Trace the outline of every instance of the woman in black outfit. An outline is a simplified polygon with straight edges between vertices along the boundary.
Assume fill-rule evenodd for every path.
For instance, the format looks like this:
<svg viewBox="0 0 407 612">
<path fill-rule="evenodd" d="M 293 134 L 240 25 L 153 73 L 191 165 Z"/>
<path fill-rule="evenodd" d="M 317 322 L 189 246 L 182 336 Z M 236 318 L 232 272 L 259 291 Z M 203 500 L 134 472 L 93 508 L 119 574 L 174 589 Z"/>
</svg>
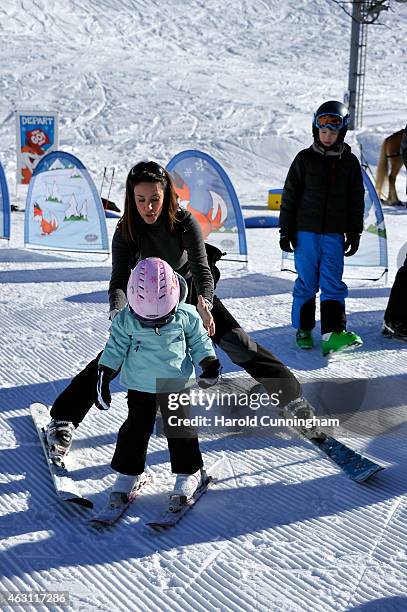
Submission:
<svg viewBox="0 0 407 612">
<path fill-rule="evenodd" d="M 257 381 L 263 384 L 270 393 L 280 391 L 281 406 L 301 396 L 301 387 L 294 375 L 268 350 L 256 342 L 247 334 L 214 293 L 214 282 L 199 224 L 190 213 L 179 208 L 175 188 L 168 172 L 154 161 L 140 163 L 133 167 L 127 178 L 124 214 L 117 226 L 112 243 L 112 273 L 109 288 L 110 318 L 114 317 L 126 304 L 126 290 L 130 272 L 140 259 L 155 256 L 167 261 L 187 282 L 189 289 L 188 302 L 196 305 L 205 326 L 215 343 L 226 352 L 234 363 L 244 369 Z M 47 429 L 48 443 L 65 445 L 69 449 L 73 428 L 78 426 L 96 400 L 96 387 L 99 355 L 74 377 L 69 385 L 56 399 L 51 410 L 52 420 Z M 208 245 L 208 253 L 218 250 Z"/>
<path fill-rule="evenodd" d="M 407 256 L 403 264 L 398 270 L 390 294 L 387 306 L 384 315 L 384 319 L 382 332 L 386 337 L 407 340 Z"/>
</svg>

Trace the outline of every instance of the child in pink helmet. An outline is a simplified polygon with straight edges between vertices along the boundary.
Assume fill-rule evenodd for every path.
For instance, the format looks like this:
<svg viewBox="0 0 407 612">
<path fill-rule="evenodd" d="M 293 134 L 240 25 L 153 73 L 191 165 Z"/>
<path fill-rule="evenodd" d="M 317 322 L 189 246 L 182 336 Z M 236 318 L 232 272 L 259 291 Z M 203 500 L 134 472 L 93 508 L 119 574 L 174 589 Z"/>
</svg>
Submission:
<svg viewBox="0 0 407 612">
<path fill-rule="evenodd" d="M 221 366 L 215 355 L 212 343 L 195 308 L 185 303 L 187 285 L 184 279 L 172 270 L 168 263 L 158 258 L 148 258 L 139 262 L 130 275 L 127 290 L 128 304 L 113 320 L 109 339 L 99 360 L 99 371 L 97 391 L 99 408 L 108 409 L 111 401 L 109 382 L 120 369 L 120 381 L 128 390 L 128 417 L 120 429 L 111 466 L 118 474 L 110 495 L 110 505 L 119 506 L 127 502 L 128 495 L 142 477 L 145 465 L 148 441 L 153 431 L 157 408 L 161 411 L 169 449 L 172 471 L 177 475 L 173 495 L 190 498 L 205 477 L 202 458 L 196 433 L 191 427 L 181 424 L 188 416 L 187 407 L 180 405 L 176 411 L 168 409 L 168 393 L 180 392 L 190 385 L 195 378 L 194 364 L 198 364 L 204 369 L 200 377 L 204 384 L 216 384 Z M 170 426 L 168 419 L 176 414 L 177 428 Z"/>
</svg>

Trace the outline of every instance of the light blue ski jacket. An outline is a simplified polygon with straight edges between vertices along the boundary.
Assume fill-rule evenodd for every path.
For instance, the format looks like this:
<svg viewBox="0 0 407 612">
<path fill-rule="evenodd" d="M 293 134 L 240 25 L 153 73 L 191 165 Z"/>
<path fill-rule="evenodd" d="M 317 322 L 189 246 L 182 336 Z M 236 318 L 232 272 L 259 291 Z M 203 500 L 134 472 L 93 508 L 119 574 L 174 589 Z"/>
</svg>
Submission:
<svg viewBox="0 0 407 612">
<path fill-rule="evenodd" d="M 216 355 L 211 341 L 203 325 L 195 306 L 185 304 L 186 288 L 186 281 L 178 275 L 182 298 L 172 320 L 167 324 L 159 328 L 159 334 L 152 328 L 145 326 L 135 318 L 127 305 L 114 319 L 112 323 L 110 337 L 99 360 L 99 365 L 104 365 L 116 371 L 121 368 L 120 383 L 128 389 L 153 393 L 178 390 L 189 384 L 195 376 L 194 364 L 198 364 L 207 357 Z"/>
</svg>

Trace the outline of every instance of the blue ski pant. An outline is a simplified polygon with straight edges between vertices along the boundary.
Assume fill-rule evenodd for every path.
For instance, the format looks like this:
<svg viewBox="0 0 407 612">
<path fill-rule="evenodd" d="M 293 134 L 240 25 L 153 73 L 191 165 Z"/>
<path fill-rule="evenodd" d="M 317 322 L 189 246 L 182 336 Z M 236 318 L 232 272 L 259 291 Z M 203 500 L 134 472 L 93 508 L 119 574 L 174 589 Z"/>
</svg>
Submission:
<svg viewBox="0 0 407 612">
<path fill-rule="evenodd" d="M 315 298 L 320 289 L 321 315 L 321 333 L 346 330 L 345 299 L 348 294 L 347 286 L 342 280 L 344 264 L 344 234 L 319 234 L 312 232 L 298 231 L 296 237 L 297 241 L 294 253 L 295 266 L 298 277 L 295 282 L 293 291 L 292 324 L 294 328 L 299 329 L 311 330 L 315 325 Z"/>
</svg>

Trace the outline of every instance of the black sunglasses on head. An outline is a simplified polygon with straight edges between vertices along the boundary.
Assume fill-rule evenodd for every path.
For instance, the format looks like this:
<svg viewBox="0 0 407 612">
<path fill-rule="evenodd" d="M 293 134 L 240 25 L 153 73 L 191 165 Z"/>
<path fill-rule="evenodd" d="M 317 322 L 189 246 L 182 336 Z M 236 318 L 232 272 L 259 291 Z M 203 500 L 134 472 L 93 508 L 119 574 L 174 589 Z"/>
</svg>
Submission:
<svg viewBox="0 0 407 612">
<path fill-rule="evenodd" d="M 156 177 L 161 180 L 166 178 L 166 174 L 164 169 L 157 163 L 153 161 L 149 161 L 147 162 L 140 162 L 133 167 L 130 171 L 129 175 L 134 179 L 139 179 L 144 176 L 148 176 L 152 178 Z"/>
</svg>

